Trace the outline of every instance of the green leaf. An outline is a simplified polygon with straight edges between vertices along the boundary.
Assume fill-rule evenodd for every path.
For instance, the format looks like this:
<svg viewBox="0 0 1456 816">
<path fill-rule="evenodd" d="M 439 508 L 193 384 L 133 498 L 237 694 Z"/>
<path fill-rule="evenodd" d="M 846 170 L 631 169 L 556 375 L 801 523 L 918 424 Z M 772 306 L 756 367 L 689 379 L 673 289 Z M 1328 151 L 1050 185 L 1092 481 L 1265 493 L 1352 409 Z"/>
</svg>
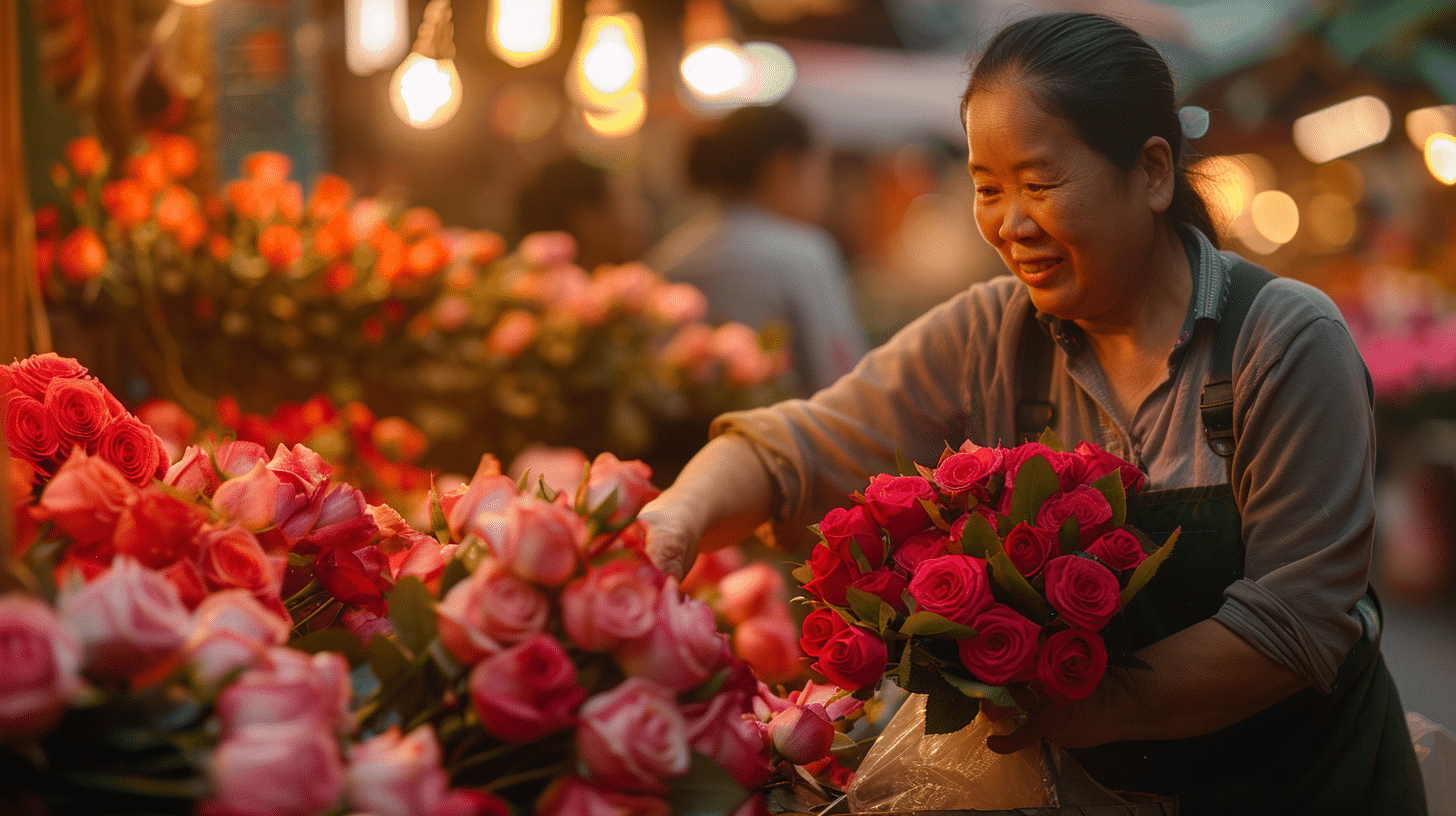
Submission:
<svg viewBox="0 0 1456 816">
<path fill-rule="evenodd" d="M 878 624 L 879 631 L 882 635 L 891 628 L 898 614 L 895 608 L 888 603 L 881 599 Z"/>
<path fill-rule="evenodd" d="M 1059 490 L 1059 481 L 1050 463 L 1041 455 L 1033 455 L 1025 460 L 1018 470 L 1014 481 L 1008 514 L 1013 526 L 1020 522 L 1034 523 L 1042 504 L 1051 496 Z"/>
<path fill-rule="evenodd" d="M 1107 499 L 1113 510 L 1113 526 L 1121 526 L 1126 522 L 1127 506 L 1127 499 L 1120 472 L 1115 470 L 1093 482 L 1092 486 L 1100 491 Z"/>
<path fill-rule="evenodd" d="M 316 562 L 317 556 L 291 552 L 286 556 L 289 567 L 308 567 Z"/>
<path fill-rule="evenodd" d="M 668 799 L 670 812 L 676 816 L 728 816 L 738 809 L 749 793 L 746 789 L 739 785 L 727 771 L 707 757 L 693 752 L 689 770 L 685 775 L 668 779 Z"/>
<path fill-rule="evenodd" d="M 934 474 L 933 470 L 917 462 L 914 464 L 917 474 L 933 484 L 935 483 Z"/>
<path fill-rule="evenodd" d="M 979 704 L 977 700 L 964 694 L 957 688 L 949 683 L 943 676 L 937 675 L 939 682 L 931 686 L 926 700 L 925 735 L 954 733 L 969 725 L 979 713 Z"/>
<path fill-rule="evenodd" d="M 1052 617 L 1052 610 L 1046 601 L 1017 570 L 1002 547 L 1000 540 L 997 539 L 991 543 L 987 559 L 987 564 L 993 580 L 1001 589 L 1010 595 L 1012 606 L 1038 624 L 1045 624 Z"/>
<path fill-rule="evenodd" d="M 898 475 L 903 476 L 913 476 L 918 474 L 913 463 L 905 457 L 902 451 L 898 449 L 895 452 L 895 462 Z"/>
<path fill-rule="evenodd" d="M 372 638 L 367 652 L 371 670 L 382 685 L 387 684 L 396 677 L 410 668 L 411 658 L 400 650 L 399 645 L 386 635 L 376 633 Z"/>
<path fill-rule="evenodd" d="M 926 653 L 918 644 L 913 647 L 907 647 L 901 659 L 896 681 L 904 691 L 915 693 L 927 693 L 938 684 L 943 684 L 939 670 L 920 659 L 926 657 Z"/>
<path fill-rule="evenodd" d="M 448 543 L 451 539 L 447 521 L 439 495 L 432 478 L 430 496 L 429 509 L 431 532 L 441 543 Z"/>
<path fill-rule="evenodd" d="M 460 581 L 465 579 L 471 572 L 464 562 L 457 558 L 452 558 L 446 565 L 440 581 L 440 596 L 442 597 Z"/>
<path fill-rule="evenodd" d="M 978 513 L 971 512 L 967 515 L 959 544 L 963 554 L 984 559 L 993 548 L 999 548 L 999 539 L 996 532 L 985 518 Z"/>
<path fill-rule="evenodd" d="M 1181 527 L 1175 529 L 1163 545 L 1150 555 L 1134 570 L 1133 574 L 1120 594 L 1120 601 L 1121 607 L 1125 608 L 1132 598 L 1152 579 L 1161 564 L 1171 553 L 1181 531 Z"/>
<path fill-rule="evenodd" d="M 416 653 L 424 651 L 438 634 L 435 612 L 435 599 L 419 578 L 415 576 L 406 576 L 397 582 L 394 588 L 387 594 L 388 608 L 388 617 L 398 638 L 403 644 Z"/>
<path fill-rule="evenodd" d="M 949 674 L 942 674 L 943 679 L 967 697 L 987 700 L 1000 707 L 1020 709 L 1006 686 L 991 685 Z"/>
<path fill-rule="evenodd" d="M 1069 515 L 1058 530 L 1058 539 L 1060 554 L 1068 554 L 1080 550 L 1080 524 L 1075 515 Z"/>
<path fill-rule="evenodd" d="M 850 608 L 856 617 L 865 622 L 877 622 L 880 617 L 880 607 L 884 602 L 880 597 L 872 593 L 854 586 L 848 586 L 846 590 L 846 595 Z"/>
<path fill-rule="evenodd" d="M 930 519 L 934 526 L 943 531 L 951 531 L 951 525 L 943 518 L 938 503 L 922 498 L 918 500 L 926 511 Z"/>
<path fill-rule="evenodd" d="M 1065 446 L 1056 433 L 1048 426 L 1041 434 L 1038 441 L 1055 452 L 1061 453 L 1065 453 Z"/>
<path fill-rule="evenodd" d="M 908 617 L 899 630 L 902 634 L 916 636 L 946 636 L 957 639 L 964 639 L 976 635 L 976 630 L 971 627 L 951 621 L 936 613 L 928 611 L 918 611 Z"/>
<path fill-rule="evenodd" d="M 358 636 L 348 630 L 331 628 L 311 632 L 290 641 L 288 646 L 296 650 L 312 654 L 328 651 L 339 653 L 347 659 L 351 668 L 361 666 L 368 658 L 366 647 Z"/>
<path fill-rule="evenodd" d="M 813 580 L 814 574 L 807 564 L 796 566 L 791 572 L 792 577 L 801 585 L 806 584 Z"/>
</svg>

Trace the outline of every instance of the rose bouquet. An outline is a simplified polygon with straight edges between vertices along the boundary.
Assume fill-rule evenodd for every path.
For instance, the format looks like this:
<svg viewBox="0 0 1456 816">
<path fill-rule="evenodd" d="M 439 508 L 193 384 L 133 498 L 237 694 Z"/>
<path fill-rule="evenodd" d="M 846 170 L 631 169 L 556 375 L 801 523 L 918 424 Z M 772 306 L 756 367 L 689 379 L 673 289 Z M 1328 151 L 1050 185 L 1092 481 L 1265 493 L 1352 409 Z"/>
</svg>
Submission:
<svg viewBox="0 0 1456 816">
<path fill-rule="evenodd" d="M 1103 638 L 1116 632 L 1109 624 L 1151 577 L 1176 542 L 1176 533 L 1159 547 L 1126 523 L 1127 496 L 1145 480 L 1136 467 L 1089 443 L 1067 453 L 1050 433 L 1042 441 L 1009 448 L 987 448 L 968 442 L 944 454 L 935 468 L 904 466 L 902 475 L 878 474 L 849 508 L 833 510 L 815 527 L 820 540 L 796 574 L 816 608 L 805 619 L 801 644 L 819 672 L 844 688 L 869 687 L 886 675 L 908 691 L 927 694 L 925 732 L 932 735 L 959 731 L 976 717 L 979 697 L 1007 708 L 1018 708 L 1010 687 L 1028 688 L 1061 706 L 1085 697 L 1095 689 L 1112 657 L 1135 660 L 1114 643 L 1111 650 Z"/>
</svg>

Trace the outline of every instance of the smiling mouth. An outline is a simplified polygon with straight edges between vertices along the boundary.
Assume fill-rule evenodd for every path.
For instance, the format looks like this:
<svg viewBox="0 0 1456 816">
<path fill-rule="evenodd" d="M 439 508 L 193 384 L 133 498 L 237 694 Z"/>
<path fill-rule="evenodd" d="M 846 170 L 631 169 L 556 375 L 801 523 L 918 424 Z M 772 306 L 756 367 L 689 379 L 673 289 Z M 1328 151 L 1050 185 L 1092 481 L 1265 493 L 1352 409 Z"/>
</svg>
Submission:
<svg viewBox="0 0 1456 816">
<path fill-rule="evenodd" d="M 1061 263 L 1061 258 L 1051 258 L 1031 261 L 1021 261 L 1017 262 L 1018 267 L 1023 275 L 1034 276 L 1046 273 Z"/>
</svg>

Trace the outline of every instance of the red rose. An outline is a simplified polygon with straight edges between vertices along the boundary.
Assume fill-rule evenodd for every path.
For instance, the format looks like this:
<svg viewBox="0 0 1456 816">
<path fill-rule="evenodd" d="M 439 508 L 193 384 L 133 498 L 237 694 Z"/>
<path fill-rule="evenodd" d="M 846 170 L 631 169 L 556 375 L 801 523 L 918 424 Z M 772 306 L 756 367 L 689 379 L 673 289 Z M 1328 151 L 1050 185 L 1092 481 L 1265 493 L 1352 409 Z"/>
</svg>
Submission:
<svg viewBox="0 0 1456 816">
<path fill-rule="evenodd" d="M 100 458 L 87 456 L 83 451 L 76 451 L 60 468 L 45 488 L 38 503 L 37 514 L 39 518 L 52 520 L 58 528 L 80 545 L 100 544 L 111 539 L 118 517 L 136 498 L 138 491 L 115 467 Z M 112 552 L 108 546 L 93 554 L 104 563 L 110 565 Z"/>
<path fill-rule="evenodd" d="M 1072 702 L 1087 697 L 1097 686 L 1107 667 L 1107 653 L 1101 637 L 1094 632 L 1069 628 L 1051 635 L 1038 654 L 1036 676 L 1048 694 L 1057 705 L 1068 705 Z"/>
<path fill-rule="evenodd" d="M 1001 499 L 1003 513 L 1008 504 L 1013 491 L 1015 480 L 1022 465 L 1033 456 L 1039 456 L 1046 460 L 1050 465 L 1057 456 L 1056 452 L 1047 446 L 1040 443 L 1030 442 L 1005 450 L 1003 456 L 1003 471 L 1005 475 L 1005 482 Z"/>
<path fill-rule="evenodd" d="M 987 498 L 987 481 L 1002 467 L 1004 455 L 1002 449 L 977 446 L 971 450 L 962 450 L 944 458 L 934 471 L 935 481 L 945 490 L 953 494 L 973 493 L 979 501 Z"/>
<path fill-rule="evenodd" d="M 968 625 L 994 601 L 985 560 L 971 556 L 950 554 L 927 560 L 921 563 L 909 582 L 908 590 L 919 610 L 933 612 L 954 622 Z"/>
<path fill-rule="evenodd" d="M 1101 563 L 1077 554 L 1054 557 L 1044 568 L 1047 601 L 1073 627 L 1096 631 L 1105 626 L 1118 611 L 1120 590 L 1117 576 Z"/>
<path fill-rule="evenodd" d="M 1010 607 L 999 603 L 994 603 L 971 622 L 977 632 L 976 636 L 958 641 L 960 660 L 976 679 L 992 685 L 1029 681 L 1035 676 L 1035 660 L 1040 627 Z"/>
<path fill-rule="evenodd" d="M 91 446 L 110 422 L 112 418 L 103 388 L 97 381 L 86 379 L 57 378 L 48 383 L 44 400 L 45 407 L 67 449 L 73 443 L 94 450 Z"/>
<path fill-rule="evenodd" d="M 48 474 L 53 470 L 53 462 L 60 452 L 61 440 L 50 414 L 41 402 L 13 390 L 6 398 L 6 436 L 11 454 L 30 463 Z"/>
<path fill-rule="evenodd" d="M 1054 453 L 1050 460 L 1054 473 L 1058 476 L 1059 490 L 1064 491 L 1070 491 L 1081 485 L 1088 484 L 1096 480 L 1089 462 L 1079 455 L 1070 453 Z"/>
<path fill-rule="evenodd" d="M 1074 450 L 1074 454 L 1081 456 L 1088 461 L 1090 479 L 1095 480 L 1115 470 L 1120 474 L 1124 489 L 1129 495 L 1142 487 L 1146 479 L 1146 475 L 1134 465 L 1114 455 L 1094 444 L 1083 441 L 1079 443 Z"/>
<path fill-rule="evenodd" d="M 907 575 L 913 574 L 923 561 L 949 554 L 947 534 L 934 526 L 913 535 L 898 544 L 892 555 L 893 563 Z M 952 535 L 958 535 L 958 531 L 953 524 Z"/>
<path fill-rule="evenodd" d="M 887 474 L 880 474 L 874 477 L 864 492 L 866 506 L 871 517 L 897 542 L 931 526 L 930 516 L 920 502 L 924 500 L 935 501 L 934 489 L 927 480 L 918 476 L 891 476 Z"/>
<path fill-rule="evenodd" d="M 848 586 L 862 574 L 858 566 L 843 559 L 827 546 L 815 546 L 812 551 L 807 564 L 815 577 L 803 586 L 805 590 L 826 603 L 837 606 L 847 606 L 846 590 Z"/>
<path fill-rule="evenodd" d="M 318 557 L 317 574 L 321 585 L 331 596 L 347 605 L 360 607 L 380 616 L 386 615 L 387 605 L 383 595 L 393 586 L 386 557 L 375 546 L 367 546 L 353 552 L 341 549 L 328 550 Z"/>
<path fill-rule="evenodd" d="M 807 655 L 817 658 L 829 640 L 850 626 L 838 613 L 831 609 L 820 607 L 809 613 L 805 618 L 802 625 L 802 635 L 799 641 L 800 648 Z"/>
<path fill-rule="evenodd" d="M 1110 527 L 1113 517 L 1113 510 L 1105 495 L 1090 485 L 1082 484 L 1070 491 L 1055 494 L 1045 501 L 1038 512 L 1036 526 L 1057 532 L 1068 517 L 1075 517 L 1078 522 L 1081 540 L 1085 542 L 1093 541 Z"/>
<path fill-rule="evenodd" d="M 1018 524 L 1008 532 L 1003 543 L 1003 547 L 1016 569 L 1024 576 L 1030 578 L 1039 572 L 1047 562 L 1058 550 L 1058 540 L 1056 530 L 1030 526 L 1023 522 Z"/>
<path fill-rule="evenodd" d="M 198 553 L 200 531 L 206 519 L 202 509 L 193 504 L 179 500 L 162 487 L 153 485 L 139 491 L 135 500 L 118 515 L 112 539 L 116 553 L 129 555 L 152 569 L 162 570 L 179 560 L 195 560 Z"/>
<path fill-rule="evenodd" d="M 850 508 L 835 508 L 829 511 L 819 525 L 819 532 L 830 549 L 846 562 L 856 562 L 852 547 L 856 545 L 867 562 L 870 570 L 876 569 L 883 565 L 885 560 L 885 546 L 881 529 L 864 505 L 855 505 Z"/>
<path fill-rule="evenodd" d="M 9 387 L 17 388 L 26 395 L 38 400 L 43 400 L 46 389 L 51 380 L 57 378 L 84 378 L 88 376 L 86 369 L 73 359 L 64 357 L 49 352 L 32 356 L 4 367 L 9 371 Z"/>
<path fill-rule="evenodd" d="M 130 482 L 142 486 L 165 475 L 169 464 L 162 441 L 147 426 L 131 417 L 121 417 L 109 424 L 96 441 L 95 454 L 116 466 Z"/>
<path fill-rule="evenodd" d="M 843 688 L 853 690 L 875 683 L 885 670 L 888 653 L 885 644 L 881 638 L 865 629 L 855 626 L 847 626 L 826 643 L 819 653 L 814 668 L 835 684 Z"/>
<path fill-rule="evenodd" d="M 576 719 L 576 709 L 586 697 L 587 691 L 577 684 L 575 666 L 561 644 L 547 634 L 537 634 L 529 640 L 501 651 L 477 663 L 469 676 L 469 690 L 483 729 L 501 739 L 514 742 L 527 742 L 572 725 Z"/>
<path fill-rule="evenodd" d="M 901 613 L 909 611 L 902 595 L 908 586 L 904 577 L 895 572 L 889 567 L 881 567 L 856 579 L 851 585 L 877 596 Z"/>
<path fill-rule="evenodd" d="M 200 552 L 199 565 L 207 585 L 214 590 L 233 588 L 245 589 L 261 598 L 270 595 L 277 596 L 281 588 L 282 571 L 278 562 L 282 557 L 275 558 L 268 556 L 255 536 L 249 530 L 237 525 L 221 527 L 208 526 L 199 534 Z"/>
<path fill-rule="evenodd" d="M 1131 569 L 1139 565 L 1147 556 L 1142 547 L 1142 542 L 1132 531 L 1125 527 L 1118 527 L 1102 535 L 1087 548 L 1086 552 L 1096 557 L 1110 568 L 1116 571 Z"/>
</svg>

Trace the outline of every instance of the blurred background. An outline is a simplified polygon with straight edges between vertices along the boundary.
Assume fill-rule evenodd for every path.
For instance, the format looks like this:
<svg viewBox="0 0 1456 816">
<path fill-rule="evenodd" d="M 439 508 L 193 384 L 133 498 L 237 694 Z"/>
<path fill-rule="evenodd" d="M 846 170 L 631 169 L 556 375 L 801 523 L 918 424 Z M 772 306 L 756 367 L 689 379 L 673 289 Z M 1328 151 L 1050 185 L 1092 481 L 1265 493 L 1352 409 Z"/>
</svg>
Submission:
<svg viewBox="0 0 1456 816">
<path fill-rule="evenodd" d="M 708 414 L 789 394 L 773 386 L 775 327 L 755 326 L 765 358 L 692 380 L 698 390 L 659 377 L 623 396 L 641 326 L 580 307 L 569 324 L 553 321 L 552 303 L 579 302 L 585 291 L 521 272 L 552 265 L 550 250 L 521 242 L 536 229 L 569 230 L 583 271 L 632 267 L 713 204 L 688 173 L 693 143 L 741 106 L 778 105 L 800 113 L 823 149 L 822 204 L 808 219 L 832 239 L 857 323 L 875 344 L 953 292 L 1004 271 L 974 227 L 957 104 L 971 54 L 1001 24 L 1034 11 L 1083 10 L 1112 14 L 1150 37 L 1175 69 L 1204 188 L 1224 229 L 1224 247 L 1325 290 L 1342 308 L 1375 379 L 1380 427 L 1376 579 L 1390 622 L 1384 648 L 1410 710 L 1456 726 L 1456 333 L 1456 15 L 1450 3 L 1286 0 L 1044 0 L 6 0 L 4 92 L 19 125 L 7 138 L 8 207 L 35 220 L 13 238 L 11 260 L 34 258 L 38 276 L 6 318 L 11 345 L 75 355 L 132 403 L 163 397 L 232 430 L 286 407 L 319 429 L 340 405 L 405 419 L 413 433 L 384 434 L 393 466 L 465 471 L 485 451 L 507 458 L 534 442 L 643 456 L 666 478 L 701 441 Z M 680 358 L 690 339 L 679 323 L 706 316 L 691 303 L 672 327 Z M 518 334 L 540 360 L 504 368 Z M 585 201 L 606 207 L 609 221 L 565 218 Z M 572 425 L 561 418 L 590 404 L 608 411 Z M 617 281 L 623 304 L 645 294 Z M 653 327 L 676 303 L 662 293 Z M 622 340 L 614 358 L 588 356 Z M 140 211 L 128 215 L 129 194 L 144 196 Z M 489 418 L 460 406 L 489 403 Z"/>
</svg>

